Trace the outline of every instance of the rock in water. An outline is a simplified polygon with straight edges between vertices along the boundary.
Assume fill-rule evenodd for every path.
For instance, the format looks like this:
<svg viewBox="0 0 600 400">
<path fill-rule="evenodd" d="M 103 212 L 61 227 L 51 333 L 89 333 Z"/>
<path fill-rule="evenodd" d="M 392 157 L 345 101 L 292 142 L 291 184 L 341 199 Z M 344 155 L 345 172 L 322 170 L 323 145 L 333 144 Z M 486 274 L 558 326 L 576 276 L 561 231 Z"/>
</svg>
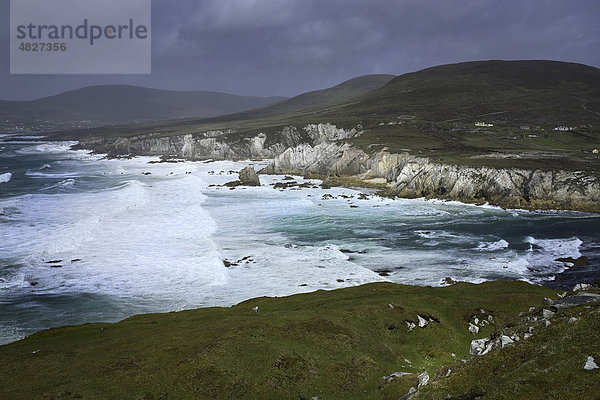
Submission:
<svg viewBox="0 0 600 400">
<path fill-rule="evenodd" d="M 239 180 L 243 186 L 259 186 L 261 185 L 260 180 L 253 167 L 249 166 L 247 166 L 239 172 Z"/>
<path fill-rule="evenodd" d="M 585 366 L 584 365 L 584 370 L 589 370 L 598 369 L 599 367 L 592 356 L 588 356 Z"/>
<path fill-rule="evenodd" d="M 329 176 L 327 176 L 327 178 L 322 182 L 321 187 L 323 189 L 330 189 L 332 187 L 331 182 L 331 180 Z"/>
</svg>

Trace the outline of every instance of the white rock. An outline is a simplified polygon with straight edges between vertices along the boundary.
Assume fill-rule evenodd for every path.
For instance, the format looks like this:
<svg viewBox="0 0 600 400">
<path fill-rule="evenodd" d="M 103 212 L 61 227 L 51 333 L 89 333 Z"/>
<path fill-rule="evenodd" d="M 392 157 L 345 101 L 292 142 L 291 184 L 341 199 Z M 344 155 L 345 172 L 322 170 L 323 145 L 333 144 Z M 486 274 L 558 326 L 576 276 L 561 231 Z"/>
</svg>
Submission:
<svg viewBox="0 0 600 400">
<path fill-rule="evenodd" d="M 384 376 L 383 379 L 384 380 L 388 381 L 386 382 L 391 382 L 396 378 L 402 378 L 403 376 L 412 375 L 413 375 L 412 373 L 402 372 L 394 372 L 388 376 Z"/>
<path fill-rule="evenodd" d="M 392 304 L 388 304 L 388 306 L 390 309 L 394 309 L 394 306 Z"/>
<path fill-rule="evenodd" d="M 452 370 L 450 369 L 449 368 L 445 376 L 447 377 L 451 374 Z"/>
<path fill-rule="evenodd" d="M 409 390 L 408 394 L 414 394 L 416 391 L 417 390 L 413 387 L 412 386 Z"/>
<path fill-rule="evenodd" d="M 430 378 L 427 372 L 425 370 L 423 373 L 418 376 L 419 381 L 418 385 L 418 389 L 428 384 Z"/>
<path fill-rule="evenodd" d="M 423 328 L 427 326 L 429 322 L 424 318 L 418 315 L 418 326 L 421 328 Z"/>
<path fill-rule="evenodd" d="M 575 317 L 571 317 L 568 322 L 571 323 L 573 323 L 577 321 L 578 319 Z"/>
<path fill-rule="evenodd" d="M 257 313 L 259 313 L 259 307 L 257 306 L 256 306 L 251 309 Z"/>
<path fill-rule="evenodd" d="M 507 346 L 513 345 L 514 343 L 513 339 L 505 335 L 501 335 L 500 339 L 501 347 L 503 348 Z"/>
<path fill-rule="evenodd" d="M 588 356 L 585 366 L 584 365 L 584 370 L 589 370 L 598 369 L 599 367 L 592 356 Z"/>
<path fill-rule="evenodd" d="M 588 290 L 592 288 L 592 285 L 583 283 L 578 283 L 580 284 L 576 284 L 573 288 L 572 291 L 579 291 Z"/>
<path fill-rule="evenodd" d="M 556 313 L 550 310 L 544 309 L 543 308 L 542 314 L 543 318 L 548 319 L 552 318 Z"/>
<path fill-rule="evenodd" d="M 544 320 L 545 327 L 548 327 L 551 323 L 550 321 L 546 319 L 547 320 Z"/>
<path fill-rule="evenodd" d="M 535 311 L 535 307 L 530 307 L 529 310 L 529 312 L 531 312 Z"/>
<path fill-rule="evenodd" d="M 525 333 L 524 335 L 524 339 L 527 339 L 533 335 L 530 333 Z"/>
<path fill-rule="evenodd" d="M 491 315 L 489 315 L 487 319 L 489 321 L 487 322 L 493 323 L 493 316 Z"/>
<path fill-rule="evenodd" d="M 472 340 L 471 342 L 470 349 L 470 354 L 473 355 L 482 355 L 486 349 L 486 346 L 490 340 L 489 338 L 483 338 L 481 339 Z"/>
<path fill-rule="evenodd" d="M 416 324 L 410 321 L 405 321 L 408 327 L 408 332 L 412 331 L 416 326 Z"/>
<path fill-rule="evenodd" d="M 475 325 L 470 323 L 468 328 L 469 332 L 473 334 L 477 334 L 479 331 L 479 327 Z"/>
<path fill-rule="evenodd" d="M 477 325 L 479 324 L 479 320 L 476 316 L 474 319 L 474 324 Z"/>
</svg>

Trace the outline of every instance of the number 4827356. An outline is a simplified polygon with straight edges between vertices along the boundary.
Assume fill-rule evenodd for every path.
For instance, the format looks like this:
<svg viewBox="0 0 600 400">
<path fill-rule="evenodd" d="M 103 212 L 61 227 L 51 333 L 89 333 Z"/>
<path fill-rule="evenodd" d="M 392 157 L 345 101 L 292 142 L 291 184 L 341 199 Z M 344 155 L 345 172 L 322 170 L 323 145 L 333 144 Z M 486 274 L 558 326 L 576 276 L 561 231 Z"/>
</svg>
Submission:
<svg viewBox="0 0 600 400">
<path fill-rule="evenodd" d="M 42 51 L 51 52 L 66 51 L 67 49 L 66 43 L 50 43 L 36 42 L 32 43 L 26 42 L 21 42 L 19 46 L 19 51 L 23 51 L 44 52 Z"/>
</svg>

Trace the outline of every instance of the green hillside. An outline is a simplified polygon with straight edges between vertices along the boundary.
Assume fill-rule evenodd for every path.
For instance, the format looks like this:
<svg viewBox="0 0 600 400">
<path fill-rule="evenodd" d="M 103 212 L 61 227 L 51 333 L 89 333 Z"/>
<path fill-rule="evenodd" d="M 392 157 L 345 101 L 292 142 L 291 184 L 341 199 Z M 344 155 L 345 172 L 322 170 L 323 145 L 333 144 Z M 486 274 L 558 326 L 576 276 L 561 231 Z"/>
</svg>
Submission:
<svg viewBox="0 0 600 400">
<path fill-rule="evenodd" d="M 305 93 L 297 96 L 266 107 L 226 117 L 227 119 L 234 120 L 253 118 L 253 119 L 279 115 L 310 111 L 317 112 L 324 107 L 344 102 L 366 94 L 382 87 L 392 80 L 396 76 L 392 75 L 378 74 L 380 75 L 368 75 L 362 76 L 349 80 L 330 88 Z"/>
<path fill-rule="evenodd" d="M 482 61 L 439 66 L 399 76 L 382 88 L 365 95 L 359 102 L 340 109 L 339 113 L 367 115 L 375 113 L 392 117 L 404 114 L 414 116 L 420 120 L 435 122 L 463 121 L 468 122 L 483 121 L 499 124 L 518 126 L 522 124 L 550 126 L 555 125 L 565 125 L 600 124 L 600 69 L 580 64 L 550 61 Z"/>
<path fill-rule="evenodd" d="M 362 127 L 365 133 L 351 142 L 371 154 L 385 147 L 392 152 L 406 152 L 426 156 L 443 163 L 479 166 L 538 168 L 554 168 L 595 171 L 600 170 L 600 158 L 592 152 L 600 147 L 600 69 L 580 64 L 551 61 L 482 61 L 439 66 L 396 77 L 382 87 L 351 98 L 327 94 L 339 92 L 340 87 L 304 95 L 258 110 L 206 119 L 186 119 L 61 133 L 57 137 L 75 139 L 90 137 L 124 137 L 158 132 L 163 136 L 201 133 L 210 130 L 228 130 L 232 132 L 222 139 L 233 141 L 262 132 L 274 135 L 270 142 L 277 141 L 277 132 L 286 126 L 295 126 L 299 129 L 310 123 L 331 123 L 344 128 Z M 321 96 L 336 102 L 316 107 L 314 96 Z M 478 127 L 475 122 L 483 122 L 494 126 Z M 567 131 L 554 130 L 560 126 L 568 127 Z M 350 96 L 356 91 L 342 90 Z"/>
<path fill-rule="evenodd" d="M 210 308 L 173 313 L 136 316 L 115 324 L 100 323 L 53 329 L 35 334 L 24 340 L 0 347 L 0 398 L 14 399 L 185 399 L 312 399 L 397 399 L 418 383 L 416 376 L 426 370 L 432 378 L 444 366 L 456 369 L 463 365 L 460 360 L 474 358 L 469 353 L 471 340 L 502 331 L 508 325 L 513 327 L 518 313 L 542 306 L 544 296 L 557 298 L 554 291 L 520 282 L 491 282 L 478 285 L 462 283 L 443 288 L 417 287 L 385 283 L 379 283 L 332 291 L 321 291 L 281 298 L 261 298 L 249 300 L 230 308 Z M 571 348 L 567 364 L 547 376 L 566 393 L 584 384 L 585 376 L 575 367 L 583 356 L 598 349 L 591 334 L 560 346 Z M 469 333 L 468 326 L 474 315 L 494 322 L 484 326 L 478 335 Z M 529 340 L 560 338 L 569 331 L 557 332 L 537 330 Z M 406 321 L 418 322 L 418 315 L 427 320 L 427 325 L 409 330 Z M 399 371 L 413 374 L 387 382 L 382 378 Z M 525 380 L 539 369 L 531 368 L 520 377 Z M 595 327 L 586 323 L 577 327 L 593 332 Z M 471 384 L 479 384 L 478 376 L 470 376 Z M 533 380 L 530 388 L 542 393 Z M 252 309 L 258 305 L 259 314 Z"/>
</svg>

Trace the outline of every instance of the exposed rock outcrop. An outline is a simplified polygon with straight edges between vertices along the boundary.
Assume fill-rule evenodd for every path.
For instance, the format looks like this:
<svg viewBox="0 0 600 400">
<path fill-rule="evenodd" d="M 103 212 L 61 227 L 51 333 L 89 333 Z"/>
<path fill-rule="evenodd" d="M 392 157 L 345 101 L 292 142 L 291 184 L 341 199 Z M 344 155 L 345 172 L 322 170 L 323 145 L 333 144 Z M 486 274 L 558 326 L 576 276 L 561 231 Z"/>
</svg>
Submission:
<svg viewBox="0 0 600 400">
<path fill-rule="evenodd" d="M 259 186 L 261 185 L 259 177 L 252 166 L 248 166 L 244 168 L 239 172 L 239 180 L 243 186 Z"/>
<path fill-rule="evenodd" d="M 289 149 L 274 159 L 265 170 L 271 173 L 290 173 L 299 174 L 306 173 L 350 175 L 363 180 L 380 179 L 385 181 L 390 189 L 390 194 L 408 198 L 435 198 L 475 203 L 488 203 L 509 208 L 548 209 L 568 209 L 600 212 L 600 178 L 588 175 L 582 172 L 532 170 L 513 168 L 471 167 L 436 163 L 427 158 L 404 153 L 394 154 L 384 150 L 372 156 L 345 143 L 334 143 L 322 143 L 316 146 L 304 145 Z"/>
<path fill-rule="evenodd" d="M 545 209 L 565 209 L 600 212 L 600 177 L 584 173 L 560 170 L 533 170 L 513 168 L 472 167 L 437 163 L 427 158 L 404 153 L 391 153 L 386 149 L 371 155 L 349 144 L 347 140 L 360 135 L 362 131 L 358 129 L 344 129 L 328 124 L 310 124 L 301 129 L 291 126 L 269 133 L 255 133 L 227 131 L 213 131 L 175 136 L 168 136 L 158 133 L 126 138 L 109 138 L 87 139 L 78 148 L 93 148 L 96 152 L 114 155 L 170 155 L 193 160 L 222 160 L 273 159 L 261 173 L 304 175 L 308 174 L 348 176 L 364 180 L 372 180 L 387 184 L 389 194 L 409 198 L 435 198 L 473 203 L 488 203 L 508 208 Z"/>
</svg>

